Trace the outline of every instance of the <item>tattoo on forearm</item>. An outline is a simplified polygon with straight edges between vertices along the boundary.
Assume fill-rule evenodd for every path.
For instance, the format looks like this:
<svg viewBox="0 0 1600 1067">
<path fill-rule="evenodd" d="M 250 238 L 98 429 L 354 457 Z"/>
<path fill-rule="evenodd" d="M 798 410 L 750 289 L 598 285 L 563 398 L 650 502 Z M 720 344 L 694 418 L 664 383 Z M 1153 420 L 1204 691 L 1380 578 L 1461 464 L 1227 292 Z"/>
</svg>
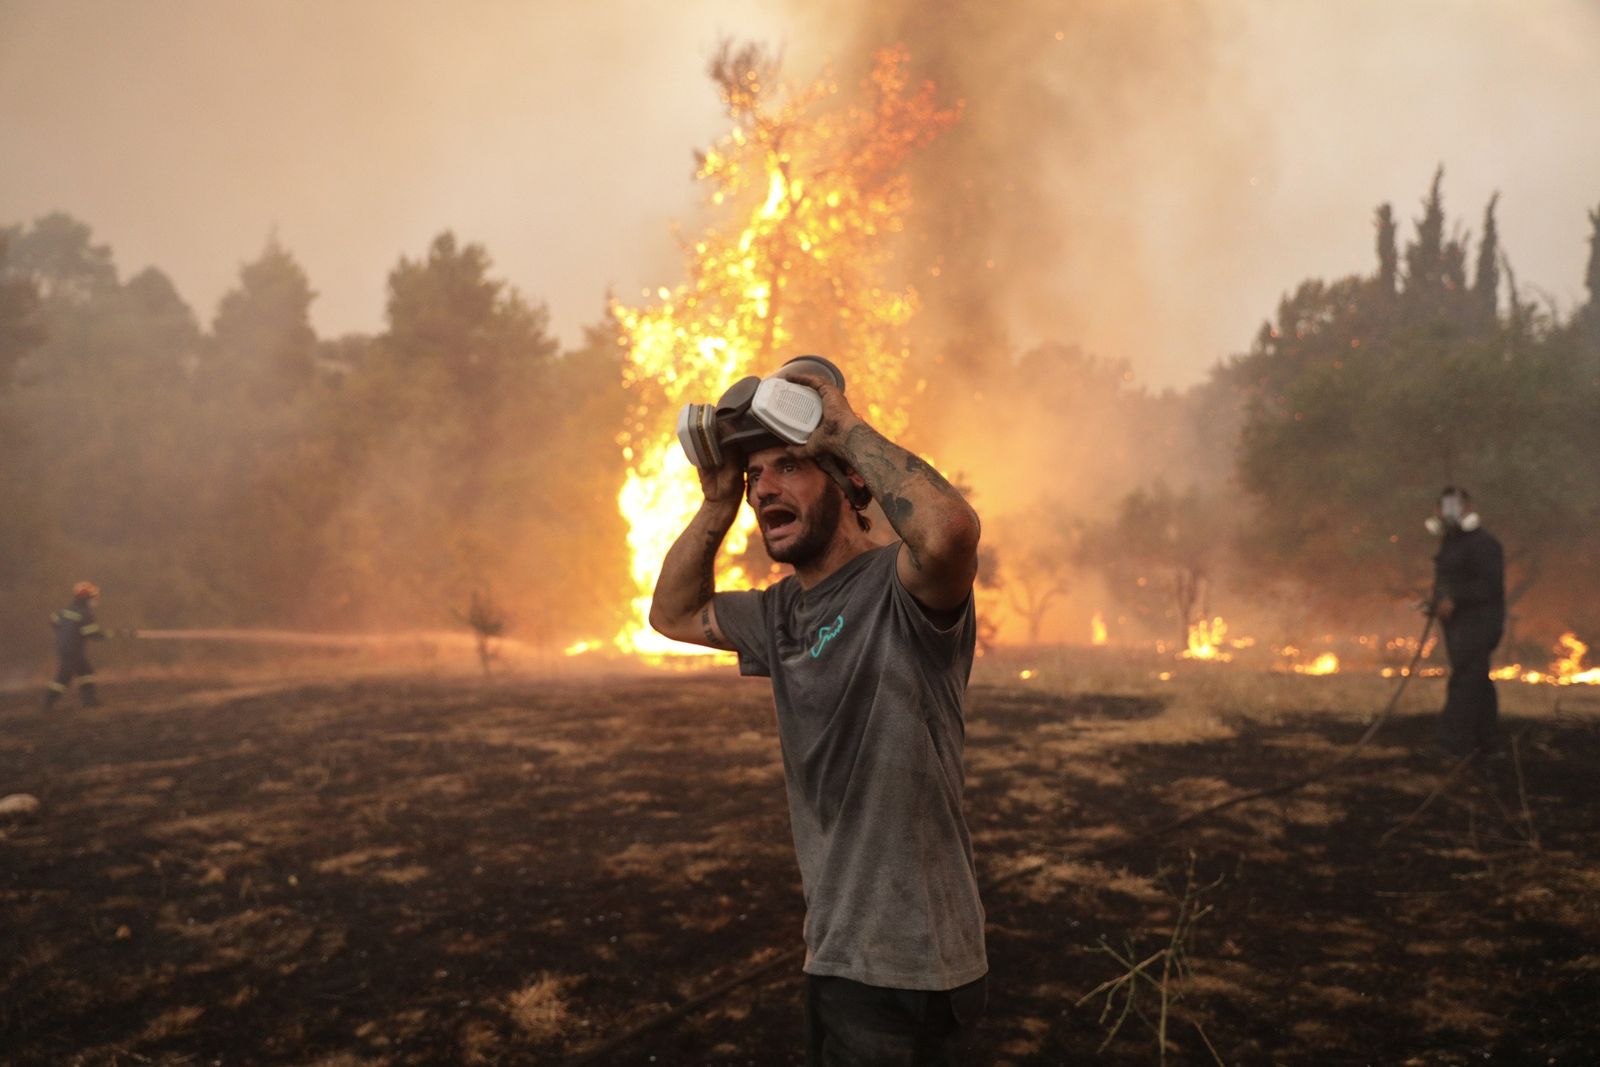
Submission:
<svg viewBox="0 0 1600 1067">
<path fill-rule="evenodd" d="M 967 508 L 964 498 L 933 466 L 907 450 L 889 441 L 865 423 L 852 427 L 844 442 L 844 457 L 865 479 L 892 526 L 906 539 L 913 565 L 921 569 L 922 565 L 913 537 L 906 537 L 916 515 L 916 506 L 909 493 L 916 478 L 921 478 L 938 494 Z"/>
<path fill-rule="evenodd" d="M 704 636 L 707 642 L 711 644 L 717 643 L 716 636 L 710 618 L 710 608 L 709 603 L 701 611 L 700 616 L 700 620 Z"/>
<path fill-rule="evenodd" d="M 715 559 L 724 535 L 714 530 L 707 532 L 700 563 L 700 586 L 698 592 L 700 604 L 708 603 L 715 592 Z"/>
<path fill-rule="evenodd" d="M 908 474 L 922 473 L 935 488 L 944 494 L 959 497 L 959 494 L 942 475 L 939 471 L 916 455 L 907 451 L 906 470 Z"/>
<path fill-rule="evenodd" d="M 910 520 L 914 513 L 915 507 L 913 502 L 892 492 L 885 491 L 879 496 L 880 504 L 891 524 L 898 530 L 904 522 Z"/>
</svg>

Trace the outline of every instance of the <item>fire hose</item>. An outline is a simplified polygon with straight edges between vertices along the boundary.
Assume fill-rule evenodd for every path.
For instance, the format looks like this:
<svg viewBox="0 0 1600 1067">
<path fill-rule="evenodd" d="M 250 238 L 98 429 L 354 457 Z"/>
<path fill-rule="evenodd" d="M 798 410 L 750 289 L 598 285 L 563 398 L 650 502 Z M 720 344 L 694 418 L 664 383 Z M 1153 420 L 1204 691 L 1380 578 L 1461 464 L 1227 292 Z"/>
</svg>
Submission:
<svg viewBox="0 0 1600 1067">
<path fill-rule="evenodd" d="M 1389 700 L 1356 742 L 1316 770 L 1269 787 L 1236 794 L 1134 836 L 1079 852 L 1065 852 L 1055 858 L 1068 861 L 1099 861 L 1141 843 L 1155 840 L 1230 808 L 1250 802 L 1285 795 L 1324 779 L 1355 758 L 1373 740 L 1394 710 L 1423 657 L 1436 618 L 1430 609 L 1409 664 L 1402 671 Z M 581 1067 L 626 1047 L 645 1034 L 716 1001 L 728 993 L 804 956 L 804 945 L 781 952 L 730 977 L 700 993 L 565 1061 L 568 1067 Z M 1043 871 L 1053 860 L 1040 858 L 1029 861 L 987 882 L 979 891 L 983 895 L 1020 878 Z M 1470 758 L 1470 754 L 1452 769 L 1451 778 Z"/>
</svg>

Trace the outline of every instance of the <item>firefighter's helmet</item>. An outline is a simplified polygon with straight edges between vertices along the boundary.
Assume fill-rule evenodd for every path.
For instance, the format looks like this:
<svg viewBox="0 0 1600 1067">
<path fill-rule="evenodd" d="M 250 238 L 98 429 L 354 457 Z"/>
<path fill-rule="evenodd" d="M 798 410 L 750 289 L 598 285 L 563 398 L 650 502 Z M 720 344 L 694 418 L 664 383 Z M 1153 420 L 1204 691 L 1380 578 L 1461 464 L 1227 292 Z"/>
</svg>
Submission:
<svg viewBox="0 0 1600 1067">
<path fill-rule="evenodd" d="M 74 587 L 74 597 L 78 599 L 92 599 L 97 598 L 100 594 L 99 587 L 92 582 L 88 581 L 80 581 Z"/>
</svg>

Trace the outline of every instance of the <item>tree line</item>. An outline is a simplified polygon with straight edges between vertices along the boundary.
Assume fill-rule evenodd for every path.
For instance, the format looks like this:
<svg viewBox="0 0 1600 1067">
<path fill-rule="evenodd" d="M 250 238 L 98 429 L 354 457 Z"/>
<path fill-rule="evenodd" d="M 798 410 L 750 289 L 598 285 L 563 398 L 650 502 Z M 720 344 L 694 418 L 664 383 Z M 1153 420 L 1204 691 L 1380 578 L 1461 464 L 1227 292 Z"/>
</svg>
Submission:
<svg viewBox="0 0 1600 1067">
<path fill-rule="evenodd" d="M 1585 302 L 1566 311 L 1521 289 L 1499 239 L 1495 196 L 1485 207 L 1476 240 L 1464 224 L 1448 225 L 1438 172 L 1404 245 L 1390 204 L 1376 208 L 1374 270 L 1333 280 L 1307 279 L 1286 294 L 1247 351 L 1224 361 L 1184 401 L 1228 458 L 1226 479 L 1154 480 L 1123 497 L 1112 516 L 1084 526 L 1079 557 L 1102 575 L 1120 606 L 1175 635 L 1219 602 L 1272 609 L 1292 634 L 1329 629 L 1351 633 L 1395 617 L 1396 607 L 1425 592 L 1434 544 L 1421 523 L 1445 485 L 1466 486 L 1506 548 L 1512 646 L 1543 647 L 1565 629 L 1600 635 L 1600 392 L 1600 209 L 1591 212 Z"/>
<path fill-rule="evenodd" d="M 616 330 L 599 322 L 576 349 L 564 351 L 549 332 L 547 311 L 495 277 L 487 250 L 444 232 L 417 258 L 402 258 L 388 274 L 385 328 L 378 334 L 319 339 L 309 320 L 315 293 L 294 255 L 274 240 L 247 263 L 205 326 L 160 269 L 121 277 L 111 251 L 78 219 L 58 213 L 0 230 L 0 531 L 0 659 L 32 661 L 50 641 L 40 620 L 78 577 L 93 577 L 107 591 L 106 617 L 150 627 L 270 624 L 338 629 L 446 627 L 476 593 L 512 604 L 518 636 L 549 644 L 614 629 L 626 582 L 622 527 L 612 502 L 622 479 L 614 439 L 623 409 Z"/>
<path fill-rule="evenodd" d="M 629 596 L 625 531 L 614 502 L 624 474 L 616 437 L 629 412 L 616 323 L 603 315 L 570 350 L 550 335 L 547 310 L 495 276 L 488 250 L 445 233 L 389 271 L 381 332 L 320 339 L 311 325 L 312 284 L 290 250 L 269 239 L 204 323 L 156 267 L 125 277 L 87 224 L 60 212 L 0 231 L 0 661 L 33 662 L 49 648 L 42 620 L 75 579 L 90 576 L 107 588 L 107 618 L 150 627 L 268 625 L 370 630 L 449 626 L 486 595 L 509 607 L 515 636 L 548 646 L 615 632 Z M 1586 303 L 1566 311 L 1523 293 L 1500 246 L 1492 199 L 1476 235 L 1448 222 L 1437 176 L 1404 243 L 1391 207 L 1376 210 L 1374 270 L 1337 280 L 1308 279 L 1286 294 L 1249 346 L 1187 391 L 1153 393 L 1137 384 L 1127 366 L 1057 342 L 984 356 L 983 394 L 938 409 L 939 389 L 912 398 L 911 441 L 973 485 L 986 522 L 988 604 L 1036 639 L 1066 595 L 1094 582 L 1133 632 L 1180 640 L 1185 627 L 1212 610 L 1274 612 L 1286 629 L 1368 628 L 1419 589 L 1432 550 L 1420 521 L 1443 484 L 1466 484 L 1507 546 L 1513 616 L 1531 640 L 1566 629 L 1600 634 L 1596 525 L 1600 507 L 1600 211 L 1591 212 Z M 972 441 L 957 457 L 939 454 L 951 435 Z M 935 374 L 923 350 L 913 355 L 912 375 Z"/>
</svg>

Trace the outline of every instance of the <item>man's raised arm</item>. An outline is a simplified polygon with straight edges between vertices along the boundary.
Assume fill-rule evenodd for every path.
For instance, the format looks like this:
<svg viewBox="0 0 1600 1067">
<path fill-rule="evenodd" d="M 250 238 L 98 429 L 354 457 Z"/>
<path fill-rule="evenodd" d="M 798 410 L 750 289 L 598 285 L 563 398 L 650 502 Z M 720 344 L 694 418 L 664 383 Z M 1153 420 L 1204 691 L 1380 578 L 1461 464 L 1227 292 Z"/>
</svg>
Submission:
<svg viewBox="0 0 1600 1067">
<path fill-rule="evenodd" d="M 965 603 L 976 575 L 980 524 L 976 512 L 953 486 L 931 465 L 885 437 L 856 414 L 841 391 L 823 379 L 796 375 L 793 380 L 814 388 L 823 398 L 823 420 L 803 449 L 808 454 L 829 453 L 841 459 L 862 478 L 903 543 L 896 565 L 901 582 L 924 607 L 937 611 L 949 611 Z"/>
<path fill-rule="evenodd" d="M 716 470 L 699 472 L 705 500 L 694 518 L 668 551 L 655 588 L 649 615 L 650 626 L 670 639 L 726 650 L 732 647 L 717 624 L 712 599 L 716 591 L 714 569 L 716 555 L 742 504 L 743 480 L 743 458 L 730 453 Z"/>
</svg>

